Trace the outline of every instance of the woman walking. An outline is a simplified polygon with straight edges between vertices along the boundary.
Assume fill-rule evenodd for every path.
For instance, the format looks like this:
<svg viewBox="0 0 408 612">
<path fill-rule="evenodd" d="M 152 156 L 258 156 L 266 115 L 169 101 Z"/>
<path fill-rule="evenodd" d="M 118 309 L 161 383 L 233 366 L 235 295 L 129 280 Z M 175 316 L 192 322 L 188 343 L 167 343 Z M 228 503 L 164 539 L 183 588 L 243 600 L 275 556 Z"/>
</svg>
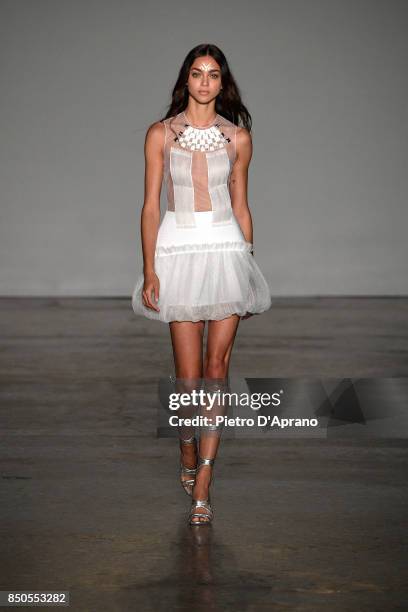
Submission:
<svg viewBox="0 0 408 612">
<path fill-rule="evenodd" d="M 254 258 L 252 220 L 247 201 L 248 169 L 252 154 L 251 117 L 243 102 L 225 56 L 216 45 L 200 44 L 188 53 L 180 69 L 172 94 L 172 101 L 164 118 L 150 125 L 145 139 L 145 195 L 141 218 L 141 230 L 144 265 L 132 295 L 132 306 L 135 313 L 169 324 L 175 365 L 176 380 L 181 381 L 183 388 L 194 389 L 203 378 L 211 388 L 228 388 L 228 374 L 232 348 L 240 320 L 268 310 L 272 304 L 268 285 Z M 189 520 L 192 525 L 209 524 L 213 517 L 209 489 L 220 438 L 220 428 L 213 423 L 201 431 L 199 446 L 193 429 L 180 428 L 181 471 L 180 478 L 184 489 L 192 498 Z M 164 180 L 167 197 L 167 208 L 160 224 L 160 192 Z M 206 353 L 203 357 L 203 340 L 206 320 L 208 324 Z"/>
</svg>

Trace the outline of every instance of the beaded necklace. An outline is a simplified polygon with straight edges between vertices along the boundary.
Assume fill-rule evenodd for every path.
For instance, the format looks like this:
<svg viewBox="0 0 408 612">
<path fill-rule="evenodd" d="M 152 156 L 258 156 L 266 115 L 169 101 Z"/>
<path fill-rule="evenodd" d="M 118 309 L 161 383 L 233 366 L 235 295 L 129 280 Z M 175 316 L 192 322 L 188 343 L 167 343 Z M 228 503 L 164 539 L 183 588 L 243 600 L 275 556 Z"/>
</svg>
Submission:
<svg viewBox="0 0 408 612">
<path fill-rule="evenodd" d="M 183 110 L 183 116 L 185 121 L 184 126 L 185 129 L 179 132 L 177 139 L 181 147 L 192 151 L 196 150 L 201 151 L 215 151 L 213 150 L 224 148 L 230 139 L 225 137 L 223 133 L 220 129 L 221 123 L 217 122 L 206 128 L 198 128 L 189 123 Z M 217 113 L 215 121 L 220 117 Z"/>
</svg>

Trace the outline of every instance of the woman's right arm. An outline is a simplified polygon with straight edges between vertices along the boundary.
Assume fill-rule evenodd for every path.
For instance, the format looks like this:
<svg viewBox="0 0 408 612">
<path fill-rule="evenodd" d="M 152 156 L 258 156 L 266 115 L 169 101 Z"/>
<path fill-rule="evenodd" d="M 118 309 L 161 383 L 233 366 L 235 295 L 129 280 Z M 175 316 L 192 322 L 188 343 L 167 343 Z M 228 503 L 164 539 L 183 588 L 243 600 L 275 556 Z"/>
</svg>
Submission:
<svg viewBox="0 0 408 612">
<path fill-rule="evenodd" d="M 159 280 L 154 269 L 154 257 L 160 218 L 160 197 L 163 174 L 163 148 L 165 127 L 161 122 L 156 122 L 148 128 L 146 135 L 144 149 L 145 160 L 144 199 L 141 216 L 141 235 L 143 255 L 143 261 L 144 285 L 142 294 L 144 305 L 157 311 L 161 310 L 155 305 L 159 298 Z"/>
</svg>

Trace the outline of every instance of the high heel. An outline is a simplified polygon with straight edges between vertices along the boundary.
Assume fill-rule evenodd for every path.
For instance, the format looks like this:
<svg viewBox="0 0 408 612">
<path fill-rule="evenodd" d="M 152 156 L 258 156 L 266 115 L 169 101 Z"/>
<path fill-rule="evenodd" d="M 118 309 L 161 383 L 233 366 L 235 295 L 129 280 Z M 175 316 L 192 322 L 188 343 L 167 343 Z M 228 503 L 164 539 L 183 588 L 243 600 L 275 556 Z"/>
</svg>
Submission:
<svg viewBox="0 0 408 612">
<path fill-rule="evenodd" d="M 189 521 L 190 525 L 206 525 L 212 522 L 214 514 L 211 504 L 210 495 L 209 493 L 207 499 L 199 500 L 192 499 L 192 503 L 189 516 Z M 198 455 L 198 463 L 196 471 L 203 465 L 214 465 L 215 458 L 211 459 L 205 459 Z M 198 508 L 203 508 L 208 512 L 194 512 Z M 194 516 L 205 520 L 193 520 Z M 211 474 L 210 483 L 211 483 L 213 479 Z"/>
<path fill-rule="evenodd" d="M 180 459 L 180 478 L 181 484 L 184 490 L 188 495 L 192 496 L 192 491 L 195 481 L 195 477 L 190 479 L 183 479 L 182 476 L 191 474 L 195 476 L 196 474 L 197 468 L 187 468 Z M 181 445 L 192 444 L 196 443 L 196 439 L 193 435 L 190 439 L 184 439 L 180 438 L 180 449 Z"/>
</svg>

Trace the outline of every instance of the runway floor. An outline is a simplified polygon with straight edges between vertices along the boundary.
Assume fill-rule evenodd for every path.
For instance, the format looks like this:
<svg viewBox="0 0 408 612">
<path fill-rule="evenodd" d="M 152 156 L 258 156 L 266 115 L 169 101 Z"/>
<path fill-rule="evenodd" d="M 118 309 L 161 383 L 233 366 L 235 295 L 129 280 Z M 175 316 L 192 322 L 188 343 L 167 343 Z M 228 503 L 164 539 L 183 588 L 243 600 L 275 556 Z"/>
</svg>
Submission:
<svg viewBox="0 0 408 612">
<path fill-rule="evenodd" d="M 189 528 L 187 521 L 190 501 L 178 482 L 179 452 L 175 438 L 157 438 L 157 379 L 174 373 L 168 325 L 134 316 L 129 299 L 65 298 L 1 298 L 0 302 L 1 326 L 0 379 L 1 425 L 1 591 L 69 591 L 72 611 L 249 611 L 377 611 L 402 610 L 408 608 L 406 518 L 408 514 L 407 475 L 407 430 L 391 437 L 354 436 L 316 439 L 224 439 L 217 457 L 211 494 L 216 518 L 210 528 Z M 408 376 L 408 299 L 399 298 L 279 298 L 268 313 L 240 322 L 229 373 L 237 377 L 276 378 L 383 378 Z"/>
</svg>

